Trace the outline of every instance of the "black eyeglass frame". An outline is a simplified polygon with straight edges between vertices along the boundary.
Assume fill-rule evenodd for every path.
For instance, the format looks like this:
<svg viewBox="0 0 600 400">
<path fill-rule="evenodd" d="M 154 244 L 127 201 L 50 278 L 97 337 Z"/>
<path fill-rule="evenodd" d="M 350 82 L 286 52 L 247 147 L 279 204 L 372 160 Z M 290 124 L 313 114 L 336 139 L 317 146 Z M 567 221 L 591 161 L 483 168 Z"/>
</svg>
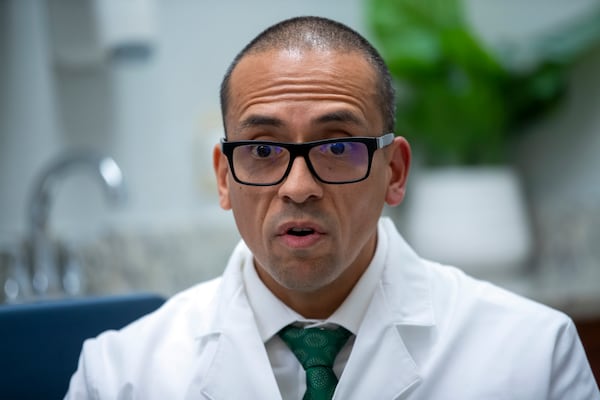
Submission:
<svg viewBox="0 0 600 400">
<path fill-rule="evenodd" d="M 241 184 L 252 186 L 274 186 L 279 184 L 285 180 L 289 174 L 295 159 L 300 156 L 303 157 L 309 170 L 314 177 L 319 181 L 326 184 L 346 184 L 359 182 L 368 178 L 371 168 L 373 156 L 376 150 L 384 148 L 391 144 L 395 138 L 395 133 L 391 132 L 378 137 L 348 137 L 336 138 L 300 143 L 292 143 L 268 141 L 251 140 L 237 141 L 229 141 L 225 138 L 221 138 L 221 148 L 223 153 L 227 158 L 234 180 Z M 309 155 L 310 150 L 316 146 L 331 143 L 340 143 L 361 143 L 366 145 L 368 152 L 368 161 L 366 173 L 362 178 L 346 181 L 329 181 L 321 178 L 314 168 L 310 160 Z M 286 149 L 290 154 L 290 159 L 287 167 L 284 173 L 280 179 L 272 183 L 252 183 L 243 181 L 238 178 L 236 174 L 233 159 L 234 148 L 247 145 L 264 145 L 281 147 Z"/>
</svg>

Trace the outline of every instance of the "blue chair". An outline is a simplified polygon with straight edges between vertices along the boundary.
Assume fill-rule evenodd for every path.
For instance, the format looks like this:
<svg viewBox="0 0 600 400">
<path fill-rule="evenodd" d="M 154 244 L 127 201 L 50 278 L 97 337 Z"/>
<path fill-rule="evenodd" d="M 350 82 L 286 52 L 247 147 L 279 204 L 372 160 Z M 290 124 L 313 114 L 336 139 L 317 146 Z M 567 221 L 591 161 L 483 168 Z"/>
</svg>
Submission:
<svg viewBox="0 0 600 400">
<path fill-rule="evenodd" d="M 109 329 L 118 329 L 161 306 L 166 299 L 152 294 L 135 294 L 131 295 L 55 300 L 36 303 L 12 305 L 0 305 L 0 399 L 62 399 L 66 393 L 71 376 L 76 370 L 79 356 L 84 340 Z"/>
</svg>

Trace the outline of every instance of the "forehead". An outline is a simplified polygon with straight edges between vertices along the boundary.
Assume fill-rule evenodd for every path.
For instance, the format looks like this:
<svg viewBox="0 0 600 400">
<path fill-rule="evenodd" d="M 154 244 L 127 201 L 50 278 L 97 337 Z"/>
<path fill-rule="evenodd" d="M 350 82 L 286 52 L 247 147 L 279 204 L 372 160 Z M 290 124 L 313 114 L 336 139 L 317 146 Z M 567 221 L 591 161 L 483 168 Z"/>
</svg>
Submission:
<svg viewBox="0 0 600 400">
<path fill-rule="evenodd" d="M 235 124 L 249 114 L 259 112 L 263 114 L 281 113 L 284 108 L 290 111 L 298 110 L 302 113 L 307 111 L 320 109 L 332 112 L 345 112 L 353 114 L 366 123 L 380 125 L 382 117 L 377 100 L 377 78 L 375 70 L 362 54 L 356 51 L 341 51 L 322 49 L 314 50 L 292 49 L 274 49 L 246 55 L 242 58 L 232 73 L 229 88 L 230 102 L 226 119 L 228 128 L 235 128 Z"/>
</svg>

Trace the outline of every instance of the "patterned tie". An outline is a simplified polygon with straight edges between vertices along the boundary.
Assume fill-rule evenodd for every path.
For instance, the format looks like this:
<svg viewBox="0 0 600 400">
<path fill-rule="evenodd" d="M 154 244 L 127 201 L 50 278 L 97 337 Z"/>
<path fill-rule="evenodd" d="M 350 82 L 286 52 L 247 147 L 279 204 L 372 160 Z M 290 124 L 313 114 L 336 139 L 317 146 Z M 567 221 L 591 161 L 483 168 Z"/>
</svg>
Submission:
<svg viewBox="0 0 600 400">
<path fill-rule="evenodd" d="M 307 389 L 302 400 L 326 400 L 332 399 L 338 380 L 332 369 L 335 358 L 350 336 L 350 332 L 341 327 L 334 330 L 319 328 L 300 328 L 289 325 L 280 331 L 279 335 L 297 357 L 306 372 L 306 383 Z"/>
</svg>

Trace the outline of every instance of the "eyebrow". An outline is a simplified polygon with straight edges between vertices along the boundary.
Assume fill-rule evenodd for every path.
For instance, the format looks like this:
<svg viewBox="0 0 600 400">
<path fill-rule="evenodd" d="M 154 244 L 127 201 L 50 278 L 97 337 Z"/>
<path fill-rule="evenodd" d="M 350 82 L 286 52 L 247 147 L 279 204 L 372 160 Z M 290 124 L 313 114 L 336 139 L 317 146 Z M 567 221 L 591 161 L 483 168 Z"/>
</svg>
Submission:
<svg viewBox="0 0 600 400">
<path fill-rule="evenodd" d="M 261 115 L 255 115 L 251 115 L 242 121 L 241 120 L 240 127 L 241 129 L 250 128 L 260 126 L 265 126 L 280 127 L 284 125 L 283 121 L 278 118 Z"/>
<path fill-rule="evenodd" d="M 351 123 L 360 126 L 364 125 L 363 121 L 351 112 L 344 110 L 340 110 L 324 114 L 315 118 L 312 123 L 323 124 L 333 122 Z M 249 128 L 267 126 L 279 128 L 285 125 L 284 121 L 275 117 L 257 114 L 252 114 L 240 122 L 240 129 L 245 129 Z"/>
<path fill-rule="evenodd" d="M 350 123 L 358 125 L 364 125 L 363 121 L 362 121 L 354 114 L 348 111 L 340 110 L 341 111 L 336 111 L 322 115 L 315 119 L 315 122 L 320 123 L 337 122 Z"/>
</svg>

